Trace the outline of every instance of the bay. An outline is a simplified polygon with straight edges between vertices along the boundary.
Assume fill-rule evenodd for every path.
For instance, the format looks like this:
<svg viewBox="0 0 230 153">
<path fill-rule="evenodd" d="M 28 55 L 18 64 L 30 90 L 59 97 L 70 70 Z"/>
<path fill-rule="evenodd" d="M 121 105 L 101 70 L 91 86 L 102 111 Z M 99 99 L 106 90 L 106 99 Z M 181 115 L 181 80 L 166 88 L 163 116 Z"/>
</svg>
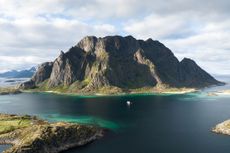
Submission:
<svg viewBox="0 0 230 153">
<path fill-rule="evenodd" d="M 109 129 L 103 138 L 88 145 L 80 148 L 76 148 L 66 152 L 69 153 L 93 153 L 97 152 L 104 153 L 154 153 L 223 153 L 230 152 L 230 136 L 216 134 L 211 132 L 211 128 L 218 123 L 230 118 L 230 96 L 208 96 L 208 92 L 229 88 L 229 84 L 225 86 L 209 88 L 200 92 L 181 95 L 135 95 L 119 96 L 97 97 L 67 96 L 44 93 L 26 93 L 15 95 L 8 95 L 0 96 L 0 113 L 37 115 L 42 118 L 51 121 L 64 121 L 75 122 L 83 124 L 94 124 Z M 7 146 L 0 146 L 0 151 L 3 151 Z M 128 100 L 132 103 L 130 106 L 126 105 Z"/>
<path fill-rule="evenodd" d="M 191 153 L 202 153 L 206 152 L 213 153 L 225 153 L 230 151 L 230 137 L 215 134 L 210 131 L 213 126 L 220 122 L 230 118 L 230 98 L 226 96 L 210 97 L 201 93 L 182 95 L 146 95 L 124 96 L 88 98 L 71 96 L 67 96 L 39 93 L 25 93 L 17 95 L 12 95 L 0 96 L 0 112 L 5 113 L 38 115 L 42 118 L 52 121 L 64 121 L 79 122 L 83 124 L 95 124 L 112 130 L 106 133 L 105 137 L 85 147 L 74 149 L 66 153 L 73 153 L 78 152 L 82 153 L 105 152 L 115 153 L 130 152 L 136 153 L 143 152 L 147 153 L 154 152 L 163 153 L 167 152 L 174 153 L 182 152 Z M 131 101 L 133 105 L 127 106 L 126 101 Z"/>
</svg>

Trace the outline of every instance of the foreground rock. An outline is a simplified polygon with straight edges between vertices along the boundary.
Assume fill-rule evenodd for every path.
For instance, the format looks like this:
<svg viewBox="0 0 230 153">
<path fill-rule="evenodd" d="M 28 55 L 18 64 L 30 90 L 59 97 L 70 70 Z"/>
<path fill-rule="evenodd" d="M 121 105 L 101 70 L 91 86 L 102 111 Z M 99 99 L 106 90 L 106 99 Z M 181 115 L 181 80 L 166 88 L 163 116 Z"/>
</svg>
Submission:
<svg viewBox="0 0 230 153">
<path fill-rule="evenodd" d="M 54 62 L 50 62 L 42 64 L 30 81 L 21 84 L 20 88 L 25 89 L 37 88 L 43 90 L 76 93 L 101 93 L 105 92 L 112 93 L 137 90 L 144 92 L 146 88 L 151 89 L 150 91 L 154 92 L 154 90 L 173 88 L 201 88 L 213 85 L 221 85 L 222 83 L 218 81 L 196 64 L 192 59 L 184 58 L 181 62 L 175 57 L 171 50 L 158 41 L 155 41 L 151 39 L 145 40 L 138 40 L 130 36 L 125 37 L 117 36 L 110 36 L 99 38 L 93 36 L 89 36 L 84 38 L 75 46 L 69 49 L 67 53 L 61 52 L 60 56 L 56 58 Z"/>
<path fill-rule="evenodd" d="M 226 120 L 228 121 L 225 121 L 215 126 L 212 130 L 213 132 L 221 134 L 230 135 L 230 120 Z"/>
<path fill-rule="evenodd" d="M 102 137 L 102 130 L 98 128 L 91 126 L 87 126 L 76 124 L 66 123 L 62 122 L 54 123 L 49 123 L 45 121 L 37 119 L 36 117 L 26 116 L 9 115 L 1 114 L 0 117 L 0 144 L 11 144 L 12 147 L 3 153 L 55 153 L 62 152 L 71 148 L 82 146 L 95 140 Z"/>
</svg>

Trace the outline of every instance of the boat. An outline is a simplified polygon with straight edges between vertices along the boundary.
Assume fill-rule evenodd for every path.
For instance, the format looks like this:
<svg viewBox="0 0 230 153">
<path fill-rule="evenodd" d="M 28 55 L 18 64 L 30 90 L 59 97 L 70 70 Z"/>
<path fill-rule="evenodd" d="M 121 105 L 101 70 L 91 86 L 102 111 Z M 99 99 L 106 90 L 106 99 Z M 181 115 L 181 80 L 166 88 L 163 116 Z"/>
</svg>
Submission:
<svg viewBox="0 0 230 153">
<path fill-rule="evenodd" d="M 126 102 L 129 107 L 132 103 L 129 101 Z"/>
</svg>

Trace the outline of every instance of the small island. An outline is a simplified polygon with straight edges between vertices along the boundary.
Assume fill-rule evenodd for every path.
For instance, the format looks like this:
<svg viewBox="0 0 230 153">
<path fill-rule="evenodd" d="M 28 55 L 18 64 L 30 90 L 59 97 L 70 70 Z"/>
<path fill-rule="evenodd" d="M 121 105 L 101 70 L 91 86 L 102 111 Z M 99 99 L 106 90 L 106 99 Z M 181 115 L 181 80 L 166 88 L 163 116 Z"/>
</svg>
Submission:
<svg viewBox="0 0 230 153">
<path fill-rule="evenodd" d="M 224 90 L 216 92 L 217 95 L 230 95 L 230 90 L 228 89 L 229 90 Z"/>
<path fill-rule="evenodd" d="M 210 92 L 207 93 L 208 96 L 229 96 L 230 94 L 230 90 L 229 89 L 225 89 L 225 90 L 214 91 Z"/>
<path fill-rule="evenodd" d="M 227 120 L 223 122 L 216 125 L 212 130 L 214 132 L 219 134 L 230 135 L 230 120 Z"/>
<path fill-rule="evenodd" d="M 98 127 L 88 125 L 84 125 L 69 123 L 64 122 L 50 123 L 44 120 L 42 120 L 34 116 L 27 116 L 29 115 L 22 116 L 14 115 L 0 114 L 0 144 L 3 145 L 8 144 L 13 146 L 3 153 L 29 153 L 33 152 L 40 153 L 56 153 L 65 151 L 71 148 L 82 146 L 87 144 L 103 136 L 103 130 Z"/>
</svg>

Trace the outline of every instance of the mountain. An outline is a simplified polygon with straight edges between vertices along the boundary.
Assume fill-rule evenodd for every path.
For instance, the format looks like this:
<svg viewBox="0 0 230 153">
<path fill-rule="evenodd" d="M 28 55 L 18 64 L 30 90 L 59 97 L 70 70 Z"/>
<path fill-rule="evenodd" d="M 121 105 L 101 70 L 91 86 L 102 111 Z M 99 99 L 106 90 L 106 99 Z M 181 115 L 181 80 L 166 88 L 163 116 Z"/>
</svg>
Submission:
<svg viewBox="0 0 230 153">
<path fill-rule="evenodd" d="M 31 78 L 34 74 L 36 72 L 36 68 L 34 67 L 30 68 L 32 69 L 17 71 L 18 70 L 13 70 L 2 73 L 0 73 L 0 77 L 9 78 Z"/>
<path fill-rule="evenodd" d="M 122 37 L 120 36 L 107 36 L 102 38 L 98 38 L 94 36 L 87 36 L 80 41 L 76 46 L 70 48 L 66 53 L 62 52 L 59 57 L 57 57 L 55 61 L 41 64 L 37 71 L 30 81 L 23 83 L 20 87 L 24 89 L 33 88 L 38 88 L 42 90 L 55 90 L 63 92 L 85 93 L 89 92 L 94 93 L 102 92 L 106 90 L 110 92 L 129 91 L 141 89 L 172 88 L 180 88 L 184 87 L 191 88 L 201 88 L 213 85 L 221 85 L 222 83 L 218 81 L 196 64 L 192 59 L 186 58 L 180 61 L 175 57 L 171 50 L 158 41 L 155 41 L 151 39 L 145 40 L 138 40 L 131 36 Z"/>
</svg>

